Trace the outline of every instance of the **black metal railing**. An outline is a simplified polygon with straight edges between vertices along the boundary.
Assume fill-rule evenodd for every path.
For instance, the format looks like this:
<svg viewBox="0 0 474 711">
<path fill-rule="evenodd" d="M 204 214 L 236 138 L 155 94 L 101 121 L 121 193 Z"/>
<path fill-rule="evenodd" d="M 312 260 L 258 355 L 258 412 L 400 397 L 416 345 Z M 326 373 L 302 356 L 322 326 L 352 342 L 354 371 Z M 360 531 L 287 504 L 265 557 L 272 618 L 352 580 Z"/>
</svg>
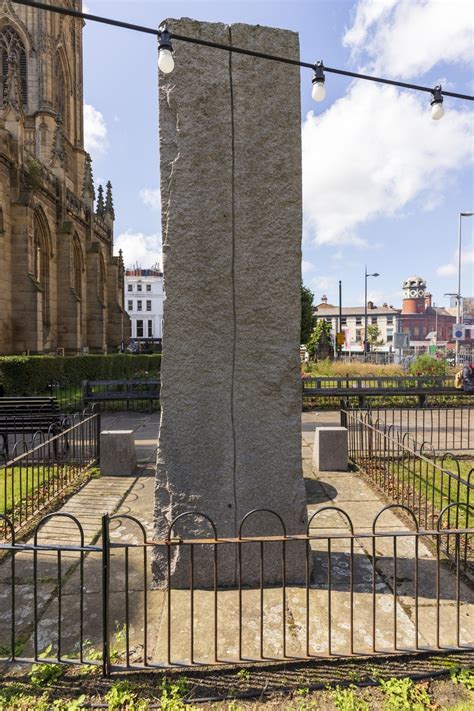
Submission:
<svg viewBox="0 0 474 711">
<path fill-rule="evenodd" d="M 275 512 L 256 510 L 244 517 L 236 538 L 220 538 L 212 520 L 196 511 L 183 514 L 171 524 L 164 539 L 149 540 L 144 523 L 128 515 L 103 516 L 101 540 L 89 543 L 78 519 L 66 513 L 48 515 L 37 526 L 30 543 L 20 543 L 15 540 L 13 524 L 4 516 L 11 540 L 0 545 L 7 558 L 3 563 L 4 590 L 0 599 L 0 657 L 18 662 L 100 665 L 104 674 L 124 670 L 202 664 L 232 664 L 251 661 L 303 659 L 360 654 L 414 653 L 429 650 L 474 650 L 472 593 L 463 577 L 462 542 L 474 529 L 444 528 L 448 510 L 442 511 L 432 530 L 420 529 L 416 514 L 406 507 L 390 505 L 383 508 L 370 525 L 356 532 L 349 516 L 339 507 L 324 506 L 311 516 L 305 534 L 288 535 L 283 520 Z M 274 517 L 274 535 L 252 536 L 243 533 L 243 522 L 260 515 Z M 209 531 L 198 538 L 186 537 L 184 521 L 189 518 Z M 412 527 L 404 529 L 392 525 L 395 512 L 408 516 Z M 443 554 L 447 539 L 452 539 L 454 565 Z M 178 555 L 184 572 L 178 584 L 174 580 Z M 232 586 L 228 582 L 229 560 L 235 577 Z M 153 575 L 159 575 L 161 587 L 153 587 Z M 286 572 L 292 561 L 291 580 Z M 300 563 L 296 571 L 293 564 L 295 557 Z"/>
<path fill-rule="evenodd" d="M 341 410 L 341 425 L 348 428 L 348 441 L 349 457 L 385 494 L 394 503 L 411 508 L 421 525 L 426 528 L 433 528 L 442 512 L 446 511 L 442 524 L 447 528 L 463 526 L 467 528 L 474 525 L 474 464 L 471 459 L 465 460 L 447 452 L 438 456 L 430 442 L 417 443 L 410 432 L 401 433 L 392 425 L 387 426 L 381 419 L 374 419 L 370 412 L 345 411 Z M 473 539 L 469 536 L 464 536 L 462 542 L 464 566 L 472 566 L 474 562 Z M 458 554 L 452 547 L 452 540 L 448 537 L 446 541 L 446 553 L 452 557 Z"/>
<path fill-rule="evenodd" d="M 418 444 L 428 443 L 437 451 L 457 451 L 474 450 L 474 406 L 460 405 L 456 407 L 433 406 L 426 408 L 416 408 L 398 407 L 394 408 L 376 407 L 371 407 L 371 422 L 379 421 L 387 427 L 391 426 L 400 433 L 410 433 Z M 360 417 L 365 413 L 359 411 Z"/>
<path fill-rule="evenodd" d="M 99 461 L 100 415 L 90 414 L 69 414 L 62 419 L 60 430 L 57 434 L 38 432 L 29 439 L 17 439 L 10 451 L 9 460 L 3 462 L 0 468 L 0 512 L 8 517 L 15 531 L 20 530 L 82 475 L 85 470 Z M 0 536 L 7 531 L 0 527 Z"/>
<path fill-rule="evenodd" d="M 356 400 L 360 407 L 366 407 L 368 402 L 384 405 L 391 404 L 411 404 L 425 406 L 428 401 L 446 402 L 458 404 L 464 399 L 468 398 L 472 399 L 472 395 L 454 387 L 454 383 L 452 377 L 430 376 L 360 376 L 354 377 L 344 376 L 321 376 L 317 377 L 302 374 L 302 387 L 303 405 L 309 406 L 316 405 L 320 406 L 333 403 L 334 399 L 341 400 L 351 403 Z"/>
</svg>

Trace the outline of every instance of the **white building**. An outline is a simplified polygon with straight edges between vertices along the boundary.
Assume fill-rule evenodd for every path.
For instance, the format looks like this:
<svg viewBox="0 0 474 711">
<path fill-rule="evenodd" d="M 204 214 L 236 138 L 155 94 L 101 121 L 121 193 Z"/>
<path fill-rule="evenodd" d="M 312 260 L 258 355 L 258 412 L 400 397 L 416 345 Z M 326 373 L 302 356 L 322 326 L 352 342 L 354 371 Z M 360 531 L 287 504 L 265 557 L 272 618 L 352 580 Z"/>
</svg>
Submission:
<svg viewBox="0 0 474 711">
<path fill-rule="evenodd" d="M 131 340 L 161 342 L 162 336 L 163 308 L 164 297 L 163 284 L 163 272 L 155 267 L 150 269 L 126 269 L 125 274 L 125 308 L 131 320 Z"/>
<path fill-rule="evenodd" d="M 367 308 L 367 326 L 377 326 L 379 334 L 377 340 L 382 343 L 378 346 L 372 346 L 372 350 L 383 352 L 391 352 L 393 344 L 393 334 L 397 332 L 400 310 L 386 304 L 380 307 L 375 306 L 372 301 L 368 301 Z M 365 337 L 365 311 L 363 307 L 342 307 L 342 313 L 341 332 L 345 332 L 345 343 L 342 350 L 352 352 L 363 352 L 363 345 Z M 337 333 L 339 314 L 339 307 L 327 303 L 327 297 L 323 296 L 320 303 L 313 310 L 315 321 L 322 318 L 330 323 L 333 337 Z"/>
</svg>

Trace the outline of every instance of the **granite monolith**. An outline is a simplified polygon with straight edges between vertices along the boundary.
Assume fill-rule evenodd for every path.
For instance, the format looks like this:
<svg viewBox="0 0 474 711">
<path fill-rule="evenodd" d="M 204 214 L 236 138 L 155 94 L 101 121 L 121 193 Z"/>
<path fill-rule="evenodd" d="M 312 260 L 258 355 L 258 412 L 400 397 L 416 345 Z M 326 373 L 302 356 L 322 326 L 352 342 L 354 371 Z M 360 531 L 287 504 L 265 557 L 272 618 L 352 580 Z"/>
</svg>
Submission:
<svg viewBox="0 0 474 711">
<path fill-rule="evenodd" d="M 155 513 L 155 536 L 167 538 L 169 522 L 184 512 L 195 512 L 180 519 L 172 531 L 172 538 L 213 536 L 212 521 L 220 538 L 238 536 L 241 519 L 252 510 L 264 508 L 275 512 L 252 514 L 244 524 L 242 535 L 279 535 L 284 531 L 276 513 L 284 520 L 287 534 L 304 533 L 307 525 L 306 500 L 301 461 L 301 388 L 299 363 L 302 213 L 300 84 L 298 67 L 174 40 L 174 73 L 160 76 L 159 107 L 162 219 L 165 291 L 161 402 L 162 408 L 157 465 Z M 171 32 L 298 59 L 300 53 L 297 33 L 260 26 L 213 24 L 184 19 L 167 21 Z M 218 545 L 218 585 L 231 586 L 238 584 L 238 553 L 236 544 Z M 186 587 L 190 581 L 190 548 L 173 544 L 170 556 L 171 586 Z M 286 581 L 296 583 L 305 581 L 305 543 L 286 542 Z M 213 586 L 213 547 L 195 546 L 194 585 L 205 587 Z M 265 543 L 265 584 L 281 582 L 281 543 Z M 259 582 L 260 570 L 256 545 L 243 545 L 242 584 L 254 585 Z M 165 548 L 155 548 L 154 573 L 156 584 L 166 584 L 168 563 Z"/>
</svg>

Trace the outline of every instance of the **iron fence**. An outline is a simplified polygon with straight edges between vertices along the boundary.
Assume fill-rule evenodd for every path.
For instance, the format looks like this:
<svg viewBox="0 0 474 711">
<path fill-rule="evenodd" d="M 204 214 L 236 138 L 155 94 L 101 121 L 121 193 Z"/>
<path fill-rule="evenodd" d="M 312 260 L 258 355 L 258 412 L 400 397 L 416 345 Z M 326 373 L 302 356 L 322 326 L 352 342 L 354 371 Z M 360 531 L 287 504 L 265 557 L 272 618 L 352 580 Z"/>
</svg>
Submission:
<svg viewBox="0 0 474 711">
<path fill-rule="evenodd" d="M 463 525 L 467 528 L 474 525 L 474 461 L 460 458 L 448 452 L 438 456 L 429 441 L 418 444 L 410 432 L 400 433 L 393 424 L 387 426 L 383 420 L 374 419 L 370 412 L 345 411 L 341 410 L 341 425 L 348 428 L 348 440 L 349 458 L 396 504 L 409 507 L 416 513 L 417 519 L 425 528 L 434 527 L 441 511 L 447 510 L 445 526 L 449 528 Z M 473 541 L 468 535 L 462 540 L 463 558 L 466 565 L 473 565 Z M 456 557 L 457 553 L 452 547 L 453 541 L 448 537 L 446 541 L 446 554 Z"/>
<path fill-rule="evenodd" d="M 443 528 L 449 508 L 442 511 L 433 530 L 420 530 L 415 512 L 393 504 L 381 510 L 370 527 L 355 532 L 350 518 L 341 508 L 326 506 L 311 515 L 305 534 L 288 535 L 281 517 L 270 511 L 254 511 L 246 517 L 273 516 L 275 535 L 244 536 L 242 526 L 236 538 L 220 538 L 211 519 L 193 511 L 173 521 L 164 540 L 148 539 L 146 525 L 129 515 L 103 516 L 101 540 L 90 544 L 78 519 L 68 514 L 53 514 L 41 520 L 30 543 L 17 543 L 12 523 L 4 516 L 5 526 L 10 528 L 11 540 L 0 544 L 9 557 L 3 562 L 0 626 L 0 657 L 18 662 L 100 665 L 104 674 L 122 670 L 272 660 L 292 660 L 339 656 L 417 652 L 429 650 L 472 650 L 474 646 L 472 619 L 474 611 L 473 592 L 463 577 L 462 537 L 474 534 L 474 529 Z M 188 517 L 206 523 L 208 534 L 195 538 L 184 537 L 182 526 Z M 177 553 L 183 558 L 186 577 L 175 586 L 173 560 Z M 401 510 L 412 519 L 413 530 L 396 528 L 394 513 Z M 297 581 L 287 578 L 287 563 L 292 555 L 301 559 Z M 153 586 L 151 560 L 162 559 L 162 586 Z M 235 583 L 230 585 L 222 579 L 230 556 L 235 562 Z M 454 542 L 454 563 L 448 560 L 442 551 L 449 536 Z M 250 574 L 248 561 L 257 567 Z"/>
<path fill-rule="evenodd" d="M 424 408 L 415 408 L 399 407 L 395 408 L 379 407 L 370 408 L 372 422 L 378 421 L 387 427 L 392 426 L 399 433 L 410 433 L 418 444 L 428 443 L 437 451 L 459 451 L 474 450 L 474 405 L 461 405 L 457 407 L 449 407 L 435 406 Z M 359 415 L 363 417 L 363 412 L 357 411 Z"/>
<path fill-rule="evenodd" d="M 29 439 L 17 439 L 10 452 L 10 459 L 0 467 L 0 512 L 8 516 L 15 531 L 21 529 L 46 506 L 56 498 L 88 468 L 98 462 L 99 452 L 100 416 L 96 414 L 84 414 L 69 414 L 62 419 L 60 431 L 52 436 L 52 432 L 39 431 Z M 0 527 L 0 535 L 9 533 L 5 527 Z"/>
</svg>

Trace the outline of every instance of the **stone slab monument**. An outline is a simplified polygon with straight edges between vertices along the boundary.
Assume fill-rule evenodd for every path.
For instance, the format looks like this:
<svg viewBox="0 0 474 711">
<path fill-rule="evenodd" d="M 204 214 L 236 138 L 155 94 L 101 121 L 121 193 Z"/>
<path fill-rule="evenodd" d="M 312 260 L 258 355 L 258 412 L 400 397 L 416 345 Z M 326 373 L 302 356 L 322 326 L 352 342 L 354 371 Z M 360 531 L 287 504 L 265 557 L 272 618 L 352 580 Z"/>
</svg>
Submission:
<svg viewBox="0 0 474 711">
<path fill-rule="evenodd" d="M 201 512 L 213 520 L 219 537 L 238 537 L 241 519 L 253 509 L 268 508 L 283 518 L 288 535 L 304 533 L 307 525 L 306 499 L 301 460 L 300 314 L 302 207 L 300 85 L 299 68 L 174 40 L 175 69 L 170 75 L 160 75 L 159 97 L 162 218 L 165 288 L 161 402 L 162 408 L 156 482 L 155 535 L 161 539 L 167 536 L 170 521 L 186 511 Z M 184 19 L 167 21 L 171 32 L 299 59 L 298 34 L 284 30 L 238 24 L 230 26 Z M 238 584 L 238 545 L 218 545 L 218 585 L 231 586 Z M 190 551 L 186 546 L 170 547 L 171 586 L 188 587 L 190 578 Z M 287 582 L 300 583 L 305 581 L 305 543 L 285 542 Z M 281 535 L 282 525 L 273 513 L 256 513 L 246 520 L 242 535 Z M 205 518 L 196 514 L 179 519 L 172 536 L 181 538 L 213 536 L 212 526 Z M 194 586 L 212 587 L 212 546 L 202 546 L 194 561 Z M 258 585 L 260 573 L 257 545 L 245 544 L 242 558 L 242 584 Z M 281 581 L 281 543 L 266 543 L 264 581 L 268 585 Z M 153 565 L 156 584 L 167 583 L 166 549 L 156 546 Z"/>
</svg>

